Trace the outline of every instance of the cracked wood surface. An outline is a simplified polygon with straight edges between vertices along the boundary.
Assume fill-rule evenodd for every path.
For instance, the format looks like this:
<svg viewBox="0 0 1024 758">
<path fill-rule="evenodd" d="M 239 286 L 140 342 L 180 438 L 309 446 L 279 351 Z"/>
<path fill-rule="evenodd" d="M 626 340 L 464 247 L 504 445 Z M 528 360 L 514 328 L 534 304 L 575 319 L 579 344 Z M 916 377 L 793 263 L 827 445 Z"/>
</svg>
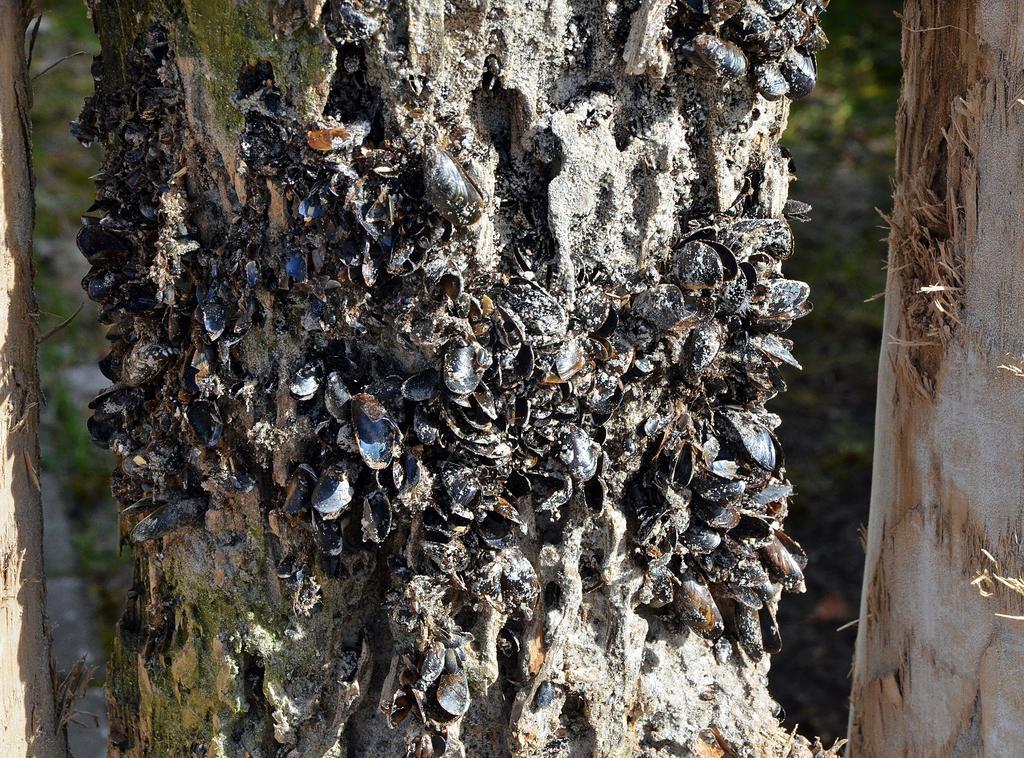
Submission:
<svg viewBox="0 0 1024 758">
<path fill-rule="evenodd" d="M 1007 577 L 1024 575 L 1024 433 L 1024 382 L 1005 366 L 1019 365 L 1024 357 L 1024 200 L 1020 187 L 1024 164 L 1024 3 L 971 0 L 911 0 L 903 15 L 904 89 L 899 111 L 896 187 L 883 346 L 879 377 L 874 476 L 863 597 L 854 669 L 851 756 L 1019 755 L 1024 709 L 1024 622 L 993 615 L 1023 613 L 1024 598 L 1006 590 L 984 598 L 971 583 L 987 562 L 982 550 L 990 551 Z"/>
</svg>

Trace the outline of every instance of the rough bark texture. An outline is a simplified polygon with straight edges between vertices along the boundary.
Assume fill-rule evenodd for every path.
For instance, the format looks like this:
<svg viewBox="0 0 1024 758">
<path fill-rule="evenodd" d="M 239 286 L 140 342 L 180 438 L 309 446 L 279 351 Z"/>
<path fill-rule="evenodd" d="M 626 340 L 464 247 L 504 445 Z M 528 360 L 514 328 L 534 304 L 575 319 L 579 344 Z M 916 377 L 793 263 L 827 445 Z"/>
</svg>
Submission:
<svg viewBox="0 0 1024 758">
<path fill-rule="evenodd" d="M 990 551 L 1007 577 L 1024 575 L 1021 539 L 1024 516 L 1024 482 L 1021 471 L 1024 386 L 1013 368 L 1024 360 L 1024 226 L 1024 197 L 1019 190 L 1024 169 L 1024 75 L 1024 7 L 1019 3 L 913 0 L 904 10 L 904 89 L 898 117 L 899 141 L 885 321 L 886 342 L 881 357 L 873 486 L 863 598 L 855 663 L 850 737 L 853 755 L 1019 755 L 1020 727 L 1024 720 L 1024 621 L 995 617 L 994 612 L 1021 616 L 1024 598 L 1001 586 L 995 597 L 982 597 L 971 581 L 989 564 L 982 551 Z"/>
<path fill-rule="evenodd" d="M 102 366 L 117 385 L 94 403 L 93 435 L 123 457 L 115 478 L 125 537 L 136 543 L 136 586 L 120 630 L 111 673 L 112 752 L 127 755 L 438 755 L 805 755 L 809 743 L 782 730 L 764 680 L 778 594 L 802 588 L 802 552 L 780 531 L 790 491 L 764 402 L 784 387 L 778 365 L 793 361 L 781 332 L 808 309 L 806 286 L 780 276 L 793 242 L 783 217 L 791 168 L 778 143 L 789 105 L 781 93 L 805 94 L 814 83 L 810 52 L 821 44 L 815 2 L 692 3 L 669 14 L 665 3 L 407 1 L 394 4 L 216 2 L 183 1 L 139 9 L 99 1 L 93 7 L 105 52 L 97 94 L 77 128 L 82 140 L 103 139 L 109 151 L 94 218 L 78 239 L 94 267 L 85 284 L 113 326 L 114 349 Z M 748 80 L 744 54 L 715 35 L 741 39 L 759 63 Z"/>
<path fill-rule="evenodd" d="M 33 315 L 32 233 L 34 216 L 31 151 L 30 97 L 24 56 L 27 9 L 17 0 L 0 2 L 0 283 L 0 427 L 0 744 L 9 755 L 58 756 L 66 752 L 56 710 L 49 630 L 45 624 L 45 588 L 42 551 L 42 514 L 38 476 L 39 454 L 37 435 L 39 394 L 35 355 L 36 324 Z"/>
</svg>

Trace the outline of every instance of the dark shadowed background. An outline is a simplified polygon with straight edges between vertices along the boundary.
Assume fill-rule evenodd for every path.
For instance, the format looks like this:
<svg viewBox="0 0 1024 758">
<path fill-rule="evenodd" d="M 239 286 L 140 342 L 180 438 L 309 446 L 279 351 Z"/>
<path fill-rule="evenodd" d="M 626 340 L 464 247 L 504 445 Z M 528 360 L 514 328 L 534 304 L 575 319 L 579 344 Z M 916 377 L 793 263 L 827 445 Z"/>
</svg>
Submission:
<svg viewBox="0 0 1024 758">
<path fill-rule="evenodd" d="M 784 649 L 772 665 L 773 690 L 785 709 L 788 723 L 828 743 L 845 733 L 850 669 L 863 561 L 859 529 L 866 523 L 869 497 L 876 370 L 881 328 L 885 228 L 879 212 L 889 208 L 895 108 L 900 72 L 897 0 L 834 0 L 823 21 L 832 44 L 819 56 L 819 86 L 811 97 L 794 105 L 785 145 L 792 151 L 800 179 L 791 188 L 792 197 L 814 205 L 813 222 L 797 226 L 797 255 L 787 263 L 787 275 L 810 282 L 815 311 L 791 331 L 804 372 L 789 375 L 789 392 L 771 406 L 784 420 L 782 435 L 790 477 L 798 490 L 787 528 L 811 553 L 806 595 L 786 596 L 781 613 Z M 108 383 L 94 366 L 106 348 L 93 308 L 79 286 L 87 267 L 73 244 L 81 213 L 92 203 L 91 175 L 99 170 L 99 149 L 83 149 L 67 132 L 92 84 L 89 69 L 98 45 L 80 0 L 48 0 L 34 47 L 34 152 L 37 183 L 37 293 L 41 334 L 59 327 L 82 305 L 80 314 L 40 344 L 40 368 L 45 396 L 42 431 L 49 609 L 59 670 L 66 671 L 80 658 L 96 668 L 92 685 L 71 726 L 72 749 L 77 758 L 105 755 L 102 683 L 114 625 L 130 579 L 130 563 L 119 547 L 116 512 L 108 490 L 112 456 L 92 445 L 85 426 L 90 398 Z"/>
</svg>

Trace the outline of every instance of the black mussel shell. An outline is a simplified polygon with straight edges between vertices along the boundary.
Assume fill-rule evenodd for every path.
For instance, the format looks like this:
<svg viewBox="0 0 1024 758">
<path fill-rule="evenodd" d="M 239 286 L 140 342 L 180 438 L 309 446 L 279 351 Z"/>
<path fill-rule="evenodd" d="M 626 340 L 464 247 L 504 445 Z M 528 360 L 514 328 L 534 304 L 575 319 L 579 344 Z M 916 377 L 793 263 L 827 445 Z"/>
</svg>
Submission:
<svg viewBox="0 0 1024 758">
<path fill-rule="evenodd" d="M 299 369 L 295 374 L 289 386 L 289 390 L 296 399 L 304 401 L 313 397 L 319 388 L 320 384 L 318 373 L 318 367 L 314 364 L 310 364 Z"/>
<path fill-rule="evenodd" d="M 740 450 L 745 457 L 766 471 L 775 471 L 780 459 L 777 454 L 778 444 L 771 432 L 750 416 L 740 411 L 725 409 L 717 417 L 716 430 L 722 439 Z"/>
<path fill-rule="evenodd" d="M 165 504 L 143 519 L 135 526 L 131 533 L 130 540 L 133 544 L 137 544 L 162 537 L 184 527 L 198 523 L 207 507 L 207 501 L 199 498 L 187 498 Z"/>
<path fill-rule="evenodd" d="M 362 527 L 364 541 L 381 544 L 392 530 L 392 507 L 390 501 L 384 492 L 380 490 L 374 490 L 365 497 L 363 504 Z"/>
<path fill-rule="evenodd" d="M 457 343 L 450 346 L 444 355 L 443 364 L 443 370 L 444 382 L 449 391 L 458 396 L 464 396 L 472 394 L 482 380 L 484 369 L 478 359 L 478 349 L 471 346 Z"/>
<path fill-rule="evenodd" d="M 561 459 L 568 469 L 570 476 L 579 481 L 586 481 L 592 478 L 597 472 L 601 454 L 600 446 L 595 443 L 585 431 L 574 425 L 569 425 L 564 431 L 561 438 L 562 442 L 560 453 Z"/>
<path fill-rule="evenodd" d="M 201 444 L 207 447 L 215 447 L 220 441 L 223 430 L 223 426 L 216 409 L 212 402 L 204 400 L 193 400 L 187 407 L 186 414 L 189 424 Z"/>
<path fill-rule="evenodd" d="M 817 71 L 815 60 L 812 56 L 805 55 L 795 50 L 790 50 L 781 61 L 781 72 L 789 86 L 789 96 L 794 100 L 803 98 L 810 94 L 815 87 Z"/>
<path fill-rule="evenodd" d="M 312 468 L 306 464 L 300 464 L 290 478 L 287 483 L 283 508 L 288 515 L 295 515 L 303 511 L 309 506 L 311 493 L 316 478 Z"/>
<path fill-rule="evenodd" d="M 465 672 L 460 670 L 454 673 L 445 673 L 440 676 L 437 687 L 436 700 L 444 711 L 454 717 L 461 717 L 468 711 L 470 703 L 470 696 L 467 678 Z"/>
<path fill-rule="evenodd" d="M 439 385 L 437 372 L 433 370 L 426 370 L 413 375 L 403 382 L 401 391 L 404 398 L 413 402 L 426 402 L 435 398 L 439 392 Z"/>
<path fill-rule="evenodd" d="M 741 603 L 734 603 L 732 618 L 735 634 L 740 646 L 752 660 L 758 661 L 766 654 L 762 635 L 759 611 Z"/>
<path fill-rule="evenodd" d="M 686 327 L 697 323 L 703 314 L 703 310 L 698 302 L 687 298 L 677 286 L 672 284 L 663 284 L 644 291 L 634 299 L 633 308 L 637 314 L 660 329 L 667 331 Z"/>
<path fill-rule="evenodd" d="M 742 49 L 738 45 L 721 39 L 711 34 L 701 33 L 694 38 L 688 47 L 692 56 L 718 73 L 730 78 L 742 78 L 747 73 L 747 61 Z"/>
<path fill-rule="evenodd" d="M 349 415 L 346 406 L 353 399 L 339 373 L 333 372 L 328 375 L 325 385 L 324 398 L 325 407 L 334 418 L 343 422 Z"/>
<path fill-rule="evenodd" d="M 360 454 L 367 466 L 375 470 L 383 469 L 390 465 L 395 455 L 399 440 L 399 434 L 396 424 L 388 415 L 383 405 L 372 395 L 365 393 L 359 393 L 351 398 L 351 412 L 355 434 Z"/>
<path fill-rule="evenodd" d="M 553 703 L 558 692 L 550 681 L 544 680 L 538 687 L 534 695 L 533 702 L 534 709 L 542 709 Z"/>
<path fill-rule="evenodd" d="M 424 691 L 439 678 L 444 669 L 445 663 L 445 647 L 441 642 L 433 641 L 425 653 L 419 667 L 419 678 L 414 686 L 419 690 Z"/>
<path fill-rule="evenodd" d="M 345 473 L 338 471 L 333 471 L 322 474 L 310 495 L 310 501 L 313 508 L 319 513 L 320 517 L 326 520 L 337 518 L 347 510 L 354 496 L 353 489 Z"/>
<path fill-rule="evenodd" d="M 76 237 L 76 243 L 82 253 L 90 263 L 94 264 L 112 262 L 123 258 L 129 254 L 128 244 L 121 238 L 97 223 L 85 224 L 79 231 Z"/>
<path fill-rule="evenodd" d="M 423 176 L 426 198 L 439 214 L 456 226 L 466 227 L 481 219 L 486 201 L 484 193 L 458 162 L 445 150 L 431 146 L 424 150 Z"/>
<path fill-rule="evenodd" d="M 790 92 L 790 85 L 779 66 L 773 63 L 754 65 L 753 74 L 754 86 L 760 94 L 768 100 L 772 101 L 779 100 Z"/>
<path fill-rule="evenodd" d="M 711 639 L 716 639 L 722 635 L 724 628 L 722 614 L 706 583 L 696 575 L 688 573 L 680 579 L 679 584 L 674 593 L 674 606 L 683 622 L 691 629 L 702 636 Z"/>
<path fill-rule="evenodd" d="M 471 469 L 452 463 L 445 463 L 441 471 L 441 481 L 450 502 L 459 509 L 464 511 L 472 508 L 480 496 L 481 492 L 481 487 L 478 477 Z"/>
<path fill-rule="evenodd" d="M 722 537 L 719 531 L 698 523 L 691 523 L 682 536 L 682 544 L 693 554 L 709 554 L 722 543 Z"/>
<path fill-rule="evenodd" d="M 725 278 L 725 270 L 721 256 L 715 248 L 700 239 L 687 242 L 674 253 L 672 273 L 680 287 L 697 290 L 717 287 Z"/>
</svg>

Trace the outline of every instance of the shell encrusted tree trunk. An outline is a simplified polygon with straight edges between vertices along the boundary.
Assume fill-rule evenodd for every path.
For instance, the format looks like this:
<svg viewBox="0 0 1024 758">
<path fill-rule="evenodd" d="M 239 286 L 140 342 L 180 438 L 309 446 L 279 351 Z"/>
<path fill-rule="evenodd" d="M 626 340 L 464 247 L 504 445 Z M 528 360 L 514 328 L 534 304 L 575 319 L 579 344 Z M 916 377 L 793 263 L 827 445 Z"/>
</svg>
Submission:
<svg viewBox="0 0 1024 758">
<path fill-rule="evenodd" d="M 17 0 L 0 1 L 0 281 L 0 519 L 0 746 L 9 755 L 60 756 L 67 752 L 57 710 L 50 654 L 50 633 L 45 621 L 46 599 L 42 547 L 42 512 L 39 483 L 38 413 L 39 393 L 36 363 L 36 324 L 34 316 L 32 241 L 34 211 L 31 148 L 30 94 L 25 55 L 25 32 L 29 18 L 27 6 Z"/>
<path fill-rule="evenodd" d="M 1022 616 L 1024 597 L 992 577 L 1024 577 L 1024 473 L 1024 382 L 1024 198 L 1020 191 L 1024 165 L 1024 7 L 1020 3 L 958 2 L 912 0 L 903 14 L 904 85 L 898 118 L 898 149 L 883 346 L 879 377 L 874 474 L 864 585 L 855 663 L 850 737 L 853 756 L 1019 755 L 1024 714 L 1024 621 L 995 615 Z"/>
<path fill-rule="evenodd" d="M 782 729 L 766 686 L 767 655 L 780 644 L 774 618 L 781 591 L 802 589 L 803 551 L 780 530 L 791 492 L 766 401 L 784 388 L 779 366 L 795 362 L 782 332 L 808 309 L 806 285 L 782 277 L 793 239 L 784 216 L 807 210 L 786 200 L 791 168 L 779 142 L 790 99 L 810 92 L 821 35 L 816 1 L 644 3 L 407 0 L 394 3 L 188 1 L 93 4 L 104 53 L 96 65 L 97 92 L 75 129 L 108 149 L 97 198 L 78 240 L 93 267 L 84 284 L 111 326 L 112 351 L 101 365 L 115 385 L 93 403 L 92 434 L 122 457 L 114 478 L 125 540 L 135 544 L 135 586 L 119 630 L 110 679 L 112 752 L 127 755 L 718 755 L 806 755 L 819 749 Z"/>
</svg>

